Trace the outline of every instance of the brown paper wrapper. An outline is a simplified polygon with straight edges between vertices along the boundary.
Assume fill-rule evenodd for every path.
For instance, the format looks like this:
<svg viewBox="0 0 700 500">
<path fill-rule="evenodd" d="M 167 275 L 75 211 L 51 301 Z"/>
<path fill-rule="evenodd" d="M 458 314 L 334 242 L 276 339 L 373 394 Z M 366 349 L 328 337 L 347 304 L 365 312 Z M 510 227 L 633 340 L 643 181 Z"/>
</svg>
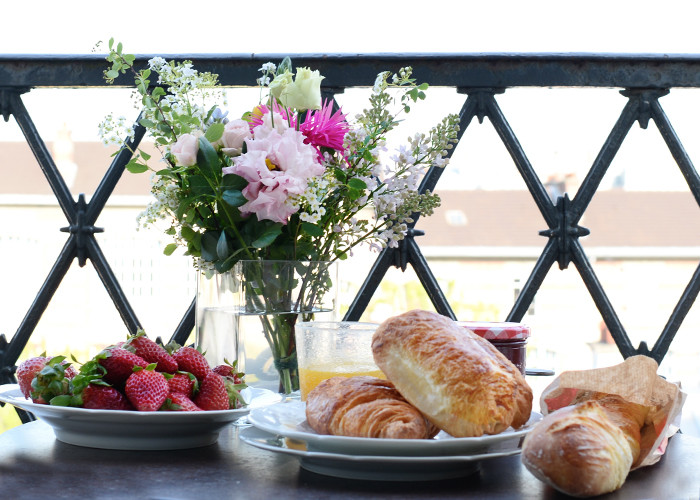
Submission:
<svg viewBox="0 0 700 500">
<path fill-rule="evenodd" d="M 657 362 L 648 356 L 638 355 L 626 359 L 623 363 L 610 367 L 588 370 L 564 372 L 551 383 L 543 392 L 540 400 L 541 410 L 544 415 L 562 407 L 572 404 L 581 391 L 587 391 L 618 395 L 629 402 L 649 407 L 649 412 L 642 431 L 640 459 L 636 463 L 633 469 L 651 465 L 657 462 L 664 453 L 669 438 L 678 431 L 682 407 L 685 401 L 686 395 L 681 389 L 679 383 L 670 383 L 657 374 L 658 366 Z"/>
</svg>

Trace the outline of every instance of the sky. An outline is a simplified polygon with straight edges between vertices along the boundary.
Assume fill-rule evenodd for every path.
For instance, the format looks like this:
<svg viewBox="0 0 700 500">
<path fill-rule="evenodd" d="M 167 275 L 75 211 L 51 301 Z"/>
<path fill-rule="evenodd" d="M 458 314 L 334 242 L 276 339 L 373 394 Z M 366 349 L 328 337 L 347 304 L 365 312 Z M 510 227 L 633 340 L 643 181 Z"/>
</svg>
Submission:
<svg viewBox="0 0 700 500">
<path fill-rule="evenodd" d="M 348 2 L 310 0 L 302 2 L 274 0 L 251 2 L 209 0 L 205 2 L 174 0 L 163 3 L 128 0 L 113 2 L 42 0 L 3 3 L 3 25 L 0 31 L 0 53 L 88 53 L 98 41 L 116 37 L 131 53 L 253 53 L 342 52 L 346 53 L 391 52 L 660 52 L 670 53 L 700 52 L 700 36 L 696 33 L 700 3 L 692 0 L 639 1 L 621 0 L 588 0 L 584 2 L 553 0 L 500 0 L 496 2 L 432 0 L 428 2 L 359 0 Z"/>
<path fill-rule="evenodd" d="M 700 35 L 697 30 L 700 2 L 690 0 L 640 1 L 618 0 L 589 0 L 585 2 L 501 0 L 493 2 L 433 0 L 429 2 L 357 0 L 351 2 L 270 0 L 263 2 L 218 1 L 197 2 L 178 0 L 161 3 L 128 0 L 106 3 L 84 0 L 62 1 L 34 0 L 30 2 L 7 2 L 2 8 L 4 21 L 0 34 L 0 54 L 86 54 L 95 50 L 95 45 L 112 37 L 123 43 L 125 52 L 157 55 L 210 53 L 263 54 L 404 52 L 409 53 L 477 53 L 520 52 L 591 53 L 700 53 Z M 517 101 L 514 89 L 498 98 L 528 153 L 543 178 L 564 165 L 583 178 L 625 102 L 613 88 L 604 95 L 581 91 L 575 100 L 564 101 L 563 92 L 547 94 L 553 113 L 563 108 L 580 117 L 601 102 L 602 136 L 593 136 L 587 131 L 592 128 L 581 119 L 566 126 L 558 126 L 546 131 L 554 140 L 538 142 L 534 136 L 530 142 L 525 134 L 566 118 L 546 119 L 532 127 L 532 121 L 542 107 L 527 109 L 529 103 L 546 97 L 529 88 L 526 98 Z M 114 106 L 103 98 L 93 99 L 92 116 L 77 120 L 75 104 L 32 90 L 24 99 L 33 117 L 48 113 L 38 125 L 45 140 L 50 142 L 63 125 L 64 116 L 72 116 L 73 140 L 96 140 L 97 124 Z M 490 145 L 507 169 L 511 164 L 496 136 L 485 127 L 477 127 L 462 141 Z M 473 168 L 489 177 L 474 180 L 470 187 L 522 188 L 522 180 L 514 175 L 511 186 L 496 169 Z M 646 154 L 654 163 L 669 162 L 666 149 L 658 140 Z M 22 140 L 17 127 L 0 125 L 0 140 Z M 683 188 L 683 180 L 674 171 L 667 177 L 677 187 Z M 693 123 L 695 114 L 685 101 L 675 106 L 689 108 L 684 119 Z M 452 99 L 450 112 L 458 112 L 462 101 Z M 635 133 L 629 141 L 649 142 Z M 444 114 L 423 120 L 433 125 Z M 672 109 L 673 96 L 664 99 Z M 528 121 L 518 119 L 519 109 Z M 490 154 L 483 160 L 496 162 Z M 97 53 L 106 52 L 105 44 Z M 640 171 L 640 178 L 650 178 Z"/>
</svg>

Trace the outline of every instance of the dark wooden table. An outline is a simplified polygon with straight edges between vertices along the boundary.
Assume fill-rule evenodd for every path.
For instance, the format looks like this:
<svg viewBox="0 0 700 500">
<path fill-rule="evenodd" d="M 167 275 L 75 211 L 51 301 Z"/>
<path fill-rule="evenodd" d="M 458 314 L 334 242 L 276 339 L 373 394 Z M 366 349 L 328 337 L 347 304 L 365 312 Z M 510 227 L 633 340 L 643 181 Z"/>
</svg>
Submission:
<svg viewBox="0 0 700 500">
<path fill-rule="evenodd" d="M 275 500 L 298 499 L 419 499 L 435 498 L 446 499 L 554 499 L 566 497 L 539 482 L 521 465 L 519 456 L 493 459 L 481 463 L 479 471 L 465 478 L 423 482 L 389 482 L 346 480 L 320 475 L 301 469 L 296 458 L 255 448 L 237 440 L 238 427 L 230 426 L 223 431 L 218 443 L 208 447 L 177 451 L 113 451 L 78 447 L 57 441 L 48 425 L 38 421 L 9 430 L 0 435 L 0 499 L 159 499 L 238 499 Z M 599 499 L 700 499 L 700 439 L 685 435 L 678 435 L 671 439 L 666 455 L 654 466 L 632 472 L 623 489 Z"/>
</svg>

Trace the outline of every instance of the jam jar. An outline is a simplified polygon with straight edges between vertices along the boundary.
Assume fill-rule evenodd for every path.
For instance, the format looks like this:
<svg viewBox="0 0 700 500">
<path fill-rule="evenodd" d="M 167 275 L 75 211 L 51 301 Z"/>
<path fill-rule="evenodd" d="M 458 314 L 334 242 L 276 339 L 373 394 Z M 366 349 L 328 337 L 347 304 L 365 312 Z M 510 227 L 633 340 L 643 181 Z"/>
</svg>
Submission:
<svg viewBox="0 0 700 500">
<path fill-rule="evenodd" d="M 486 322 L 458 321 L 457 324 L 468 329 L 487 340 L 518 368 L 524 376 L 526 367 L 526 348 L 527 340 L 530 335 L 530 328 L 524 324 L 512 322 Z"/>
</svg>

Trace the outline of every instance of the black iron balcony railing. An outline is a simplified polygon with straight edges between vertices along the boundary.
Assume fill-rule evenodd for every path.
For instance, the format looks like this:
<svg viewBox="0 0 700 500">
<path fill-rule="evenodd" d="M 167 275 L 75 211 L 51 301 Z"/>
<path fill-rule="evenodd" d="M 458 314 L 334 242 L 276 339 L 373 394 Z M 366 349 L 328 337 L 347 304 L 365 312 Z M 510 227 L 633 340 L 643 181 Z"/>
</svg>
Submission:
<svg viewBox="0 0 700 500">
<path fill-rule="evenodd" d="M 323 91 L 327 98 L 343 92 L 348 87 L 371 86 L 378 71 L 412 65 L 416 78 L 436 86 L 452 87 L 465 96 L 460 115 L 462 135 L 474 120 L 489 119 L 513 160 L 543 219 L 544 248 L 506 319 L 520 322 L 555 262 L 561 270 L 573 262 L 623 357 L 642 353 L 662 361 L 700 289 L 700 266 L 696 269 L 655 344 L 650 349 L 644 341 L 635 349 L 578 240 L 590 231 L 579 224 L 615 155 L 636 122 L 643 128 L 653 119 L 698 204 L 700 204 L 700 178 L 658 99 L 677 88 L 700 88 L 700 56 L 672 55 L 501 54 L 495 55 L 448 54 L 312 55 L 291 55 L 295 65 L 317 67 L 325 77 Z M 75 201 L 21 99 L 35 88 L 81 88 L 105 86 L 101 75 L 106 63 L 100 55 L 46 56 L 4 55 L 0 57 L 0 113 L 7 122 L 12 116 L 18 123 L 69 224 L 59 230 L 68 233 L 64 247 L 21 324 L 10 340 L 0 335 L 0 383 L 14 382 L 14 366 L 57 288 L 75 259 L 81 267 L 90 259 L 129 331 L 135 331 L 139 321 L 94 235 L 101 230 L 94 225 L 130 159 L 124 152 L 115 157 L 88 204 L 82 195 Z M 619 89 L 627 102 L 573 199 L 565 194 L 553 203 L 494 97 L 515 87 L 591 87 Z M 438 312 L 454 318 L 451 308 L 413 237 L 419 233 L 416 220 L 399 248 L 382 251 L 347 313 L 346 319 L 359 319 L 389 267 L 395 266 L 405 270 L 410 263 Z M 258 76 L 257 70 L 264 62 L 283 59 L 281 54 L 259 55 L 178 55 L 173 59 L 190 59 L 201 70 L 216 73 L 224 86 L 249 86 Z M 184 342 L 194 327 L 194 302 L 183 316 L 172 337 Z M 435 168 L 428 173 L 420 189 L 434 189 L 443 170 Z M 150 56 L 138 56 L 136 65 L 144 65 Z M 141 141 L 143 130 L 137 127 L 134 143 Z"/>
</svg>

